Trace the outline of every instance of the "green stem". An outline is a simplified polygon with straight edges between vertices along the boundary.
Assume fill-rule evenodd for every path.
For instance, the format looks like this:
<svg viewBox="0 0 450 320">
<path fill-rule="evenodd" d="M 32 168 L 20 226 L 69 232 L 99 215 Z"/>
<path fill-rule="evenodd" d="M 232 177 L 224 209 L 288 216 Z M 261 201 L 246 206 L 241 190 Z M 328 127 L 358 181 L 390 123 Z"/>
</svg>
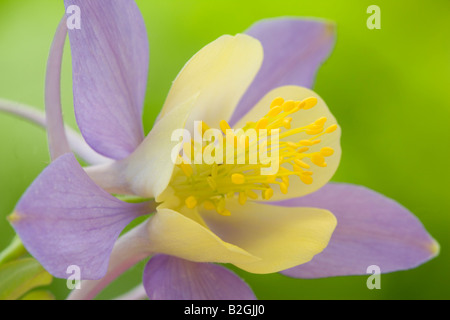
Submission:
<svg viewBox="0 0 450 320">
<path fill-rule="evenodd" d="M 5 263 L 16 259 L 19 258 L 27 253 L 27 251 L 23 245 L 23 244 L 20 238 L 16 235 L 11 242 L 8 247 L 1 252 L 0 253 L 0 265 L 4 264 Z"/>
<path fill-rule="evenodd" d="M 120 200 L 125 202 L 132 203 L 140 203 L 152 200 L 154 200 L 149 198 L 144 198 L 136 196 L 126 195 L 120 195 L 116 194 L 115 196 Z"/>
</svg>

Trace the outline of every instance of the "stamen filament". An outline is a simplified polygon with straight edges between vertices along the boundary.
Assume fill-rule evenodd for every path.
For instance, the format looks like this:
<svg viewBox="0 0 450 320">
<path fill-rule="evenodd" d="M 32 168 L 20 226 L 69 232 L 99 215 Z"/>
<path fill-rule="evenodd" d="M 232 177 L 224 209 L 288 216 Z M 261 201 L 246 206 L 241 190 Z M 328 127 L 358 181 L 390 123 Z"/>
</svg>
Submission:
<svg viewBox="0 0 450 320">
<path fill-rule="evenodd" d="M 267 114 L 253 122 L 248 122 L 242 129 L 245 135 L 235 132 L 231 137 L 227 135 L 231 128 L 227 121 L 221 120 L 219 126 L 224 136 L 220 136 L 221 147 L 228 152 L 223 152 L 219 163 L 208 164 L 188 164 L 188 161 L 183 161 L 177 166 L 179 170 L 174 173 L 171 183 L 176 195 L 181 199 L 186 207 L 193 209 L 201 204 L 207 210 L 214 210 L 219 214 L 227 216 L 232 213 L 226 209 L 226 202 L 237 194 L 237 201 L 243 206 L 249 199 L 257 199 L 270 200 L 274 195 L 274 186 L 278 185 L 280 192 L 284 194 L 288 194 L 291 183 L 290 177 L 298 176 L 300 180 L 307 185 L 313 183 L 313 164 L 317 167 L 327 167 L 325 158 L 334 155 L 334 149 L 324 145 L 318 152 L 315 146 L 321 143 L 319 137 L 334 132 L 337 128 L 337 124 L 333 124 L 324 129 L 327 117 L 321 117 L 309 124 L 292 128 L 294 113 L 313 108 L 319 101 L 314 97 L 307 98 L 301 101 L 285 100 L 280 97 L 273 100 Z M 195 153 L 199 148 L 203 151 L 210 143 L 193 141 L 183 145 L 184 156 L 181 160 L 194 159 Z M 271 156 L 276 155 L 279 168 L 274 174 L 264 175 L 262 169 L 271 168 L 272 162 L 261 162 L 261 150 L 265 151 L 268 158 L 272 161 Z M 203 120 L 197 129 L 203 133 L 210 128 Z M 295 141 L 291 141 L 293 136 L 300 134 L 304 135 Z M 257 130 L 255 135 L 248 134 L 250 129 Z M 249 159 L 257 159 L 258 163 L 249 163 Z M 267 129 L 267 134 L 259 132 L 263 129 Z M 229 154 L 227 147 L 234 151 Z"/>
</svg>

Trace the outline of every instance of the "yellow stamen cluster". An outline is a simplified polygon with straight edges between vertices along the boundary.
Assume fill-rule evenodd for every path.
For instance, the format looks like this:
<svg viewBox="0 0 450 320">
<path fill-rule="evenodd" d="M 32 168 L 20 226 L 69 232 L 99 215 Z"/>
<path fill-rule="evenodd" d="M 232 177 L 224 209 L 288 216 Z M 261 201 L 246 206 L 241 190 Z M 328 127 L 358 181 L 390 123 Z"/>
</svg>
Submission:
<svg viewBox="0 0 450 320">
<path fill-rule="evenodd" d="M 269 153 L 278 152 L 279 169 L 276 173 L 269 175 L 261 174 L 261 169 L 269 166 L 260 163 L 252 164 L 248 161 L 254 153 L 252 146 L 262 143 L 262 138 L 258 135 L 256 140 L 251 141 L 247 135 L 243 141 L 234 136 L 234 160 L 224 153 L 222 162 L 211 164 L 188 164 L 184 162 L 178 165 L 179 170 L 175 172 L 171 183 L 177 196 L 182 199 L 187 207 L 192 209 L 201 204 L 206 210 L 215 210 L 222 215 L 227 216 L 231 214 L 225 207 L 226 199 L 231 198 L 236 194 L 238 195 L 238 202 L 243 205 L 249 199 L 255 200 L 260 197 L 264 200 L 270 200 L 274 193 L 273 187 L 277 184 L 282 194 L 287 194 L 291 177 L 298 177 L 305 184 L 313 183 L 313 172 L 310 166 L 327 167 L 325 158 L 333 155 L 334 151 L 331 147 L 322 147 L 319 151 L 311 152 L 310 148 L 321 143 L 320 136 L 334 132 L 337 128 L 336 124 L 324 128 L 327 118 L 323 117 L 303 127 L 291 128 L 292 115 L 302 110 L 313 108 L 317 104 L 317 100 L 314 96 L 301 101 L 285 100 L 281 97 L 273 100 L 266 115 L 254 122 L 248 122 L 243 129 L 244 133 L 251 129 L 267 129 L 269 137 L 270 130 L 279 129 L 279 141 L 273 145 L 270 140 L 265 137 L 266 146 Z M 187 144 L 182 148 L 193 160 L 194 140 L 191 144 Z M 220 128 L 225 136 L 232 127 L 223 119 L 220 123 Z M 300 133 L 307 134 L 303 139 L 296 141 L 288 141 L 284 139 Z M 202 121 L 200 129 L 203 133 L 211 127 Z M 236 159 L 243 156 L 246 160 L 244 164 L 240 164 Z M 225 150 L 228 137 L 221 137 Z M 238 147 L 244 147 L 245 154 L 239 153 Z M 208 144 L 203 143 L 200 150 L 205 150 Z"/>
</svg>

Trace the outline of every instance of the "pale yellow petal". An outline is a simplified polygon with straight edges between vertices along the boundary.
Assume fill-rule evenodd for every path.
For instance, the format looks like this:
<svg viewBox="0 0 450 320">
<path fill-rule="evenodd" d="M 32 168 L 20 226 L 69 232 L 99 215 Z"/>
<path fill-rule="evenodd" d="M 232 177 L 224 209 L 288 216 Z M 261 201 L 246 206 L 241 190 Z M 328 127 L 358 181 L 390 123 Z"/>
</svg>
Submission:
<svg viewBox="0 0 450 320">
<path fill-rule="evenodd" d="M 227 205 L 227 209 L 231 211 L 231 216 L 224 217 L 212 211 L 202 211 L 201 214 L 208 227 L 224 241 L 235 245 L 262 260 L 256 261 L 232 263 L 244 270 L 254 273 L 269 273 L 281 271 L 307 262 L 326 247 L 337 223 L 333 214 L 326 210 L 314 208 L 290 207 L 285 207 L 249 202 L 243 205 L 230 201 Z"/>
<path fill-rule="evenodd" d="M 291 123 L 291 128 L 303 127 L 323 117 L 327 118 L 324 127 L 325 129 L 337 123 L 336 119 L 329 110 L 326 104 L 318 94 L 311 90 L 306 88 L 295 86 L 283 86 L 275 89 L 271 91 L 263 98 L 259 101 L 257 105 L 244 116 L 235 126 L 235 128 L 241 128 L 249 121 L 256 121 L 265 115 L 269 111 L 269 107 L 272 101 L 277 97 L 281 97 L 285 100 L 302 100 L 309 97 L 316 97 L 318 101 L 317 105 L 310 109 L 306 110 L 301 110 L 291 115 L 293 119 Z M 324 147 L 331 147 L 334 151 L 333 155 L 326 158 L 327 167 L 320 167 L 313 165 L 309 159 L 303 160 L 311 166 L 313 184 L 306 184 L 301 181 L 299 177 L 295 176 L 290 177 L 288 193 L 284 195 L 277 186 L 274 186 L 274 196 L 269 200 L 274 201 L 302 196 L 314 192 L 324 185 L 332 178 L 338 167 L 341 156 L 340 138 L 342 129 L 338 126 L 337 130 L 329 134 L 326 134 L 320 137 L 321 143 L 311 146 L 309 152 L 314 152 L 319 151 Z M 297 142 L 303 139 L 308 139 L 312 137 L 304 133 L 300 133 L 282 140 Z M 292 166 L 285 164 L 286 169 L 292 170 Z"/>
<path fill-rule="evenodd" d="M 199 96 L 194 110 L 190 116 L 187 127 L 192 133 L 192 122 L 202 120 L 212 127 L 219 128 L 219 120 L 229 120 L 237 104 L 257 73 L 261 65 L 263 57 L 263 50 L 259 41 L 242 33 L 235 36 L 224 35 L 206 46 L 190 59 L 176 78 L 166 100 L 160 115 L 160 119 L 182 102 L 198 92 Z"/>
<path fill-rule="evenodd" d="M 234 264 L 255 262 L 260 260 L 244 250 L 232 244 L 223 241 L 207 228 L 180 213 L 170 209 L 164 208 L 158 208 L 157 212 L 150 220 L 148 225 L 150 250 L 154 252 L 168 254 L 188 260 L 198 262 L 234 263 Z"/>
<path fill-rule="evenodd" d="M 152 130 L 138 148 L 127 158 L 121 161 L 121 165 L 123 168 L 123 175 L 129 186 L 128 189 L 132 190 L 134 194 L 144 197 L 155 198 L 166 188 L 171 178 L 175 164 L 172 158 L 173 150 L 179 145 L 179 141 L 172 141 L 172 133 L 177 129 L 183 129 L 190 113 L 194 107 L 198 96 L 195 94 L 179 105 L 173 108 L 166 116 L 156 123 Z"/>
</svg>

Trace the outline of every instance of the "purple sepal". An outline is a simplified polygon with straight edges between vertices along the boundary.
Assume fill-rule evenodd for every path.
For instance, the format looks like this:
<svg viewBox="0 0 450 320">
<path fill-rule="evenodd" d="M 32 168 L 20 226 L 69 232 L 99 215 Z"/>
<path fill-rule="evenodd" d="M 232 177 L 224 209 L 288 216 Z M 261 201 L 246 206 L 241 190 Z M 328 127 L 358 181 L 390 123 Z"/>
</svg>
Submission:
<svg viewBox="0 0 450 320">
<path fill-rule="evenodd" d="M 331 211 L 337 218 L 337 227 L 324 251 L 313 258 L 311 262 L 281 272 L 289 276 L 301 278 L 318 278 L 323 277 L 366 274 L 368 266 L 377 265 L 383 273 L 414 268 L 436 256 L 439 250 L 439 245 L 429 234 L 418 219 L 408 210 L 390 198 L 364 187 L 350 184 L 330 183 L 314 193 L 301 198 L 287 200 L 277 203 L 278 205 L 323 208 Z"/>
<path fill-rule="evenodd" d="M 66 278 L 72 274 L 67 272 L 67 268 L 72 265 L 79 266 L 81 273 L 81 279 L 100 279 L 106 272 L 110 254 L 115 242 L 126 225 L 138 216 L 148 213 L 148 203 L 135 204 L 123 202 L 108 194 L 94 183 L 86 174 L 72 154 L 67 154 L 60 157 L 47 167 L 25 192 L 9 219 L 28 251 L 53 275 L 60 278 Z"/>
<path fill-rule="evenodd" d="M 227 268 L 219 265 L 208 263 L 198 263 L 185 260 L 175 257 L 160 254 L 152 257 L 145 267 L 143 278 L 143 283 L 146 290 L 147 294 L 151 300 L 255 300 L 256 298 L 253 292 L 245 282 Z"/>
<path fill-rule="evenodd" d="M 262 44 L 264 51 L 264 58 L 262 67 L 251 85 L 241 100 L 230 120 L 230 125 L 234 124 L 244 115 L 263 97 L 270 91 L 278 87 L 289 85 L 295 85 L 309 88 L 313 86 L 314 80 L 319 67 L 329 55 L 335 43 L 335 27 L 331 22 L 309 19 L 287 18 L 274 18 L 260 21 L 253 25 L 245 33 L 259 40 Z"/>
<path fill-rule="evenodd" d="M 71 6 L 78 6 L 80 13 L 81 21 L 80 28 L 69 28 L 69 36 L 72 54 L 73 82 L 74 105 L 76 118 L 81 132 L 87 143 L 96 151 L 115 160 L 124 158 L 134 151 L 144 138 L 141 116 L 146 89 L 148 71 L 149 49 L 145 25 L 140 12 L 134 0 L 111 1 L 107 0 L 64 0 L 66 10 Z M 72 16 L 76 11 L 68 14 L 69 24 Z"/>
</svg>

